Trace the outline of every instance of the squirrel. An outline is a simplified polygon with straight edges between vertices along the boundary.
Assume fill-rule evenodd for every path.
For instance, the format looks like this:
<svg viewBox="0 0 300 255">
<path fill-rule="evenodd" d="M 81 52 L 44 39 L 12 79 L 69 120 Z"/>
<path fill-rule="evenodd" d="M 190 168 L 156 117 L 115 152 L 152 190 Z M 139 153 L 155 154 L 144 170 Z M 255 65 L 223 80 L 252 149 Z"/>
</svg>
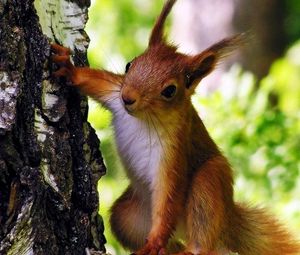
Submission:
<svg viewBox="0 0 300 255">
<path fill-rule="evenodd" d="M 57 44 L 52 44 L 53 55 L 51 60 L 60 67 L 52 74 L 56 77 L 64 77 L 85 94 L 95 99 L 112 112 L 116 141 L 119 153 L 130 183 L 124 193 L 116 200 L 111 209 L 110 225 L 114 234 L 123 246 L 138 255 L 160 255 L 167 254 L 190 255 L 222 255 L 235 252 L 241 255 L 292 255 L 300 254 L 300 246 L 284 226 L 262 208 L 250 207 L 233 201 L 233 176 L 231 166 L 210 136 L 190 100 L 199 82 L 212 71 L 220 61 L 238 47 L 244 40 L 242 33 L 222 40 L 196 55 L 189 55 L 178 52 L 175 46 L 166 42 L 163 31 L 164 23 L 176 0 L 167 0 L 152 30 L 148 46 L 145 52 L 127 64 L 124 74 L 117 74 L 104 70 L 97 70 L 86 67 L 75 67 L 70 60 L 70 50 Z"/>
</svg>

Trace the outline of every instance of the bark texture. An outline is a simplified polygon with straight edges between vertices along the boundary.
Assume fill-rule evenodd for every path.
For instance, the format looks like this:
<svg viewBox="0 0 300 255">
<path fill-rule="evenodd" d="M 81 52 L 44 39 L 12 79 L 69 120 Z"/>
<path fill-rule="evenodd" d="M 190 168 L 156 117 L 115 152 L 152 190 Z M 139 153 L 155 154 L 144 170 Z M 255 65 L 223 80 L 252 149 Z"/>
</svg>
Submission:
<svg viewBox="0 0 300 255">
<path fill-rule="evenodd" d="M 284 23 L 286 11 L 285 1 L 279 0 L 244 0 L 240 1 L 237 1 L 237 6 L 234 19 L 234 25 L 238 32 L 246 31 L 250 31 L 254 37 L 249 42 L 249 47 L 244 47 L 242 51 L 242 63 L 245 68 L 253 72 L 259 80 L 268 74 L 270 67 L 274 60 L 275 60 L 283 55 L 287 42 L 286 33 L 284 30 Z"/>
<path fill-rule="evenodd" d="M 77 65 L 86 63 L 86 48 L 89 40 L 83 31 L 86 20 L 89 1 L 78 0 L 68 1 L 26 0 L 0 0 L 0 7 L 0 254 L 65 254 L 89 254 L 92 249 L 100 253 L 105 252 L 102 220 L 98 213 L 97 181 L 106 172 L 99 149 L 99 142 L 94 131 L 87 121 L 87 100 L 74 89 L 51 79 L 51 64 L 48 60 L 50 53 L 49 38 L 74 49 L 75 54 L 74 61 Z"/>
</svg>

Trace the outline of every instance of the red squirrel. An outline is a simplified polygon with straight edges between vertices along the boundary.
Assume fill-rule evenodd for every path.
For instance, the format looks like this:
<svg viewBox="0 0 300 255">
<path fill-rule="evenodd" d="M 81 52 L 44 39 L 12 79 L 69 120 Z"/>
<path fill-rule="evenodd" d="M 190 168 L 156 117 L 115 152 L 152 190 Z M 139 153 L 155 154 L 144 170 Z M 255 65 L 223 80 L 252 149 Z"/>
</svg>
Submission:
<svg viewBox="0 0 300 255">
<path fill-rule="evenodd" d="M 190 255 L 222 255 L 236 252 L 241 255 L 275 255 L 300 254 L 300 246 L 280 223 L 263 209 L 240 204 L 233 201 L 233 179 L 230 165 L 208 133 L 191 102 L 191 98 L 199 82 L 213 70 L 220 60 L 241 44 L 244 36 L 238 35 L 222 40 L 197 55 L 189 55 L 178 52 L 176 46 L 166 43 L 163 33 L 164 22 L 176 0 L 167 0 L 155 24 L 151 34 L 148 47 L 145 52 L 128 63 L 124 74 L 117 74 L 104 70 L 96 70 L 86 67 L 76 67 L 70 62 L 70 50 L 54 43 L 51 47 L 55 53 L 51 59 L 60 67 L 53 75 L 57 77 L 65 77 L 85 94 L 97 100 L 113 113 L 113 123 L 118 150 L 131 184 L 112 206 L 110 222 L 112 231 L 123 246 L 138 255 L 160 255 L 167 254 Z"/>
</svg>

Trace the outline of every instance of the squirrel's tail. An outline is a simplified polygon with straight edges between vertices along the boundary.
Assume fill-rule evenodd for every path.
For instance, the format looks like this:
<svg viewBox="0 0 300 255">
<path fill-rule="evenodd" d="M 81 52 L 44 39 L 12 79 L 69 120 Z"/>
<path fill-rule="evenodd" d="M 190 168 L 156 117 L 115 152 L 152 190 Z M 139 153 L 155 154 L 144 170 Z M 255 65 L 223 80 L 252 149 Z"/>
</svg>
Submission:
<svg viewBox="0 0 300 255">
<path fill-rule="evenodd" d="M 240 255 L 300 255 L 300 243 L 294 239 L 284 226 L 280 224 L 277 220 L 263 209 L 259 208 L 252 208 L 238 204 L 235 207 L 235 211 L 234 216 L 230 219 L 230 223 L 229 230 L 230 228 L 229 240 L 224 240 L 230 250 L 236 252 Z"/>
</svg>

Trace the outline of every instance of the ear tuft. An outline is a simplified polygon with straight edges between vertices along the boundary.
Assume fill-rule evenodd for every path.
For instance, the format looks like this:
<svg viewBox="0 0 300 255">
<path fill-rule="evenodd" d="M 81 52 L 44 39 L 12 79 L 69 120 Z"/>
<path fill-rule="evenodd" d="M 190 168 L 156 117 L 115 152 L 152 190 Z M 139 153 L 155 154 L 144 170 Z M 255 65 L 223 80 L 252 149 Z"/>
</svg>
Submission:
<svg viewBox="0 0 300 255">
<path fill-rule="evenodd" d="M 232 37 L 226 38 L 208 48 L 201 53 L 191 58 L 190 63 L 190 70 L 188 70 L 186 77 L 186 87 L 188 88 L 192 86 L 198 82 L 203 78 L 209 74 L 221 60 L 231 54 L 235 50 L 247 42 L 248 37 L 246 33 L 242 33 Z"/>
<path fill-rule="evenodd" d="M 162 10 L 160 15 L 157 19 L 151 34 L 149 41 L 149 46 L 153 46 L 163 42 L 163 29 L 165 21 L 172 8 L 176 1 L 177 0 L 168 0 L 165 4 Z"/>
<path fill-rule="evenodd" d="M 222 59 L 228 56 L 234 51 L 240 47 L 246 44 L 249 40 L 249 34 L 245 33 L 241 33 L 228 38 L 226 38 L 208 48 L 206 51 L 214 52 L 216 55 L 218 59 L 218 62 Z"/>
</svg>

